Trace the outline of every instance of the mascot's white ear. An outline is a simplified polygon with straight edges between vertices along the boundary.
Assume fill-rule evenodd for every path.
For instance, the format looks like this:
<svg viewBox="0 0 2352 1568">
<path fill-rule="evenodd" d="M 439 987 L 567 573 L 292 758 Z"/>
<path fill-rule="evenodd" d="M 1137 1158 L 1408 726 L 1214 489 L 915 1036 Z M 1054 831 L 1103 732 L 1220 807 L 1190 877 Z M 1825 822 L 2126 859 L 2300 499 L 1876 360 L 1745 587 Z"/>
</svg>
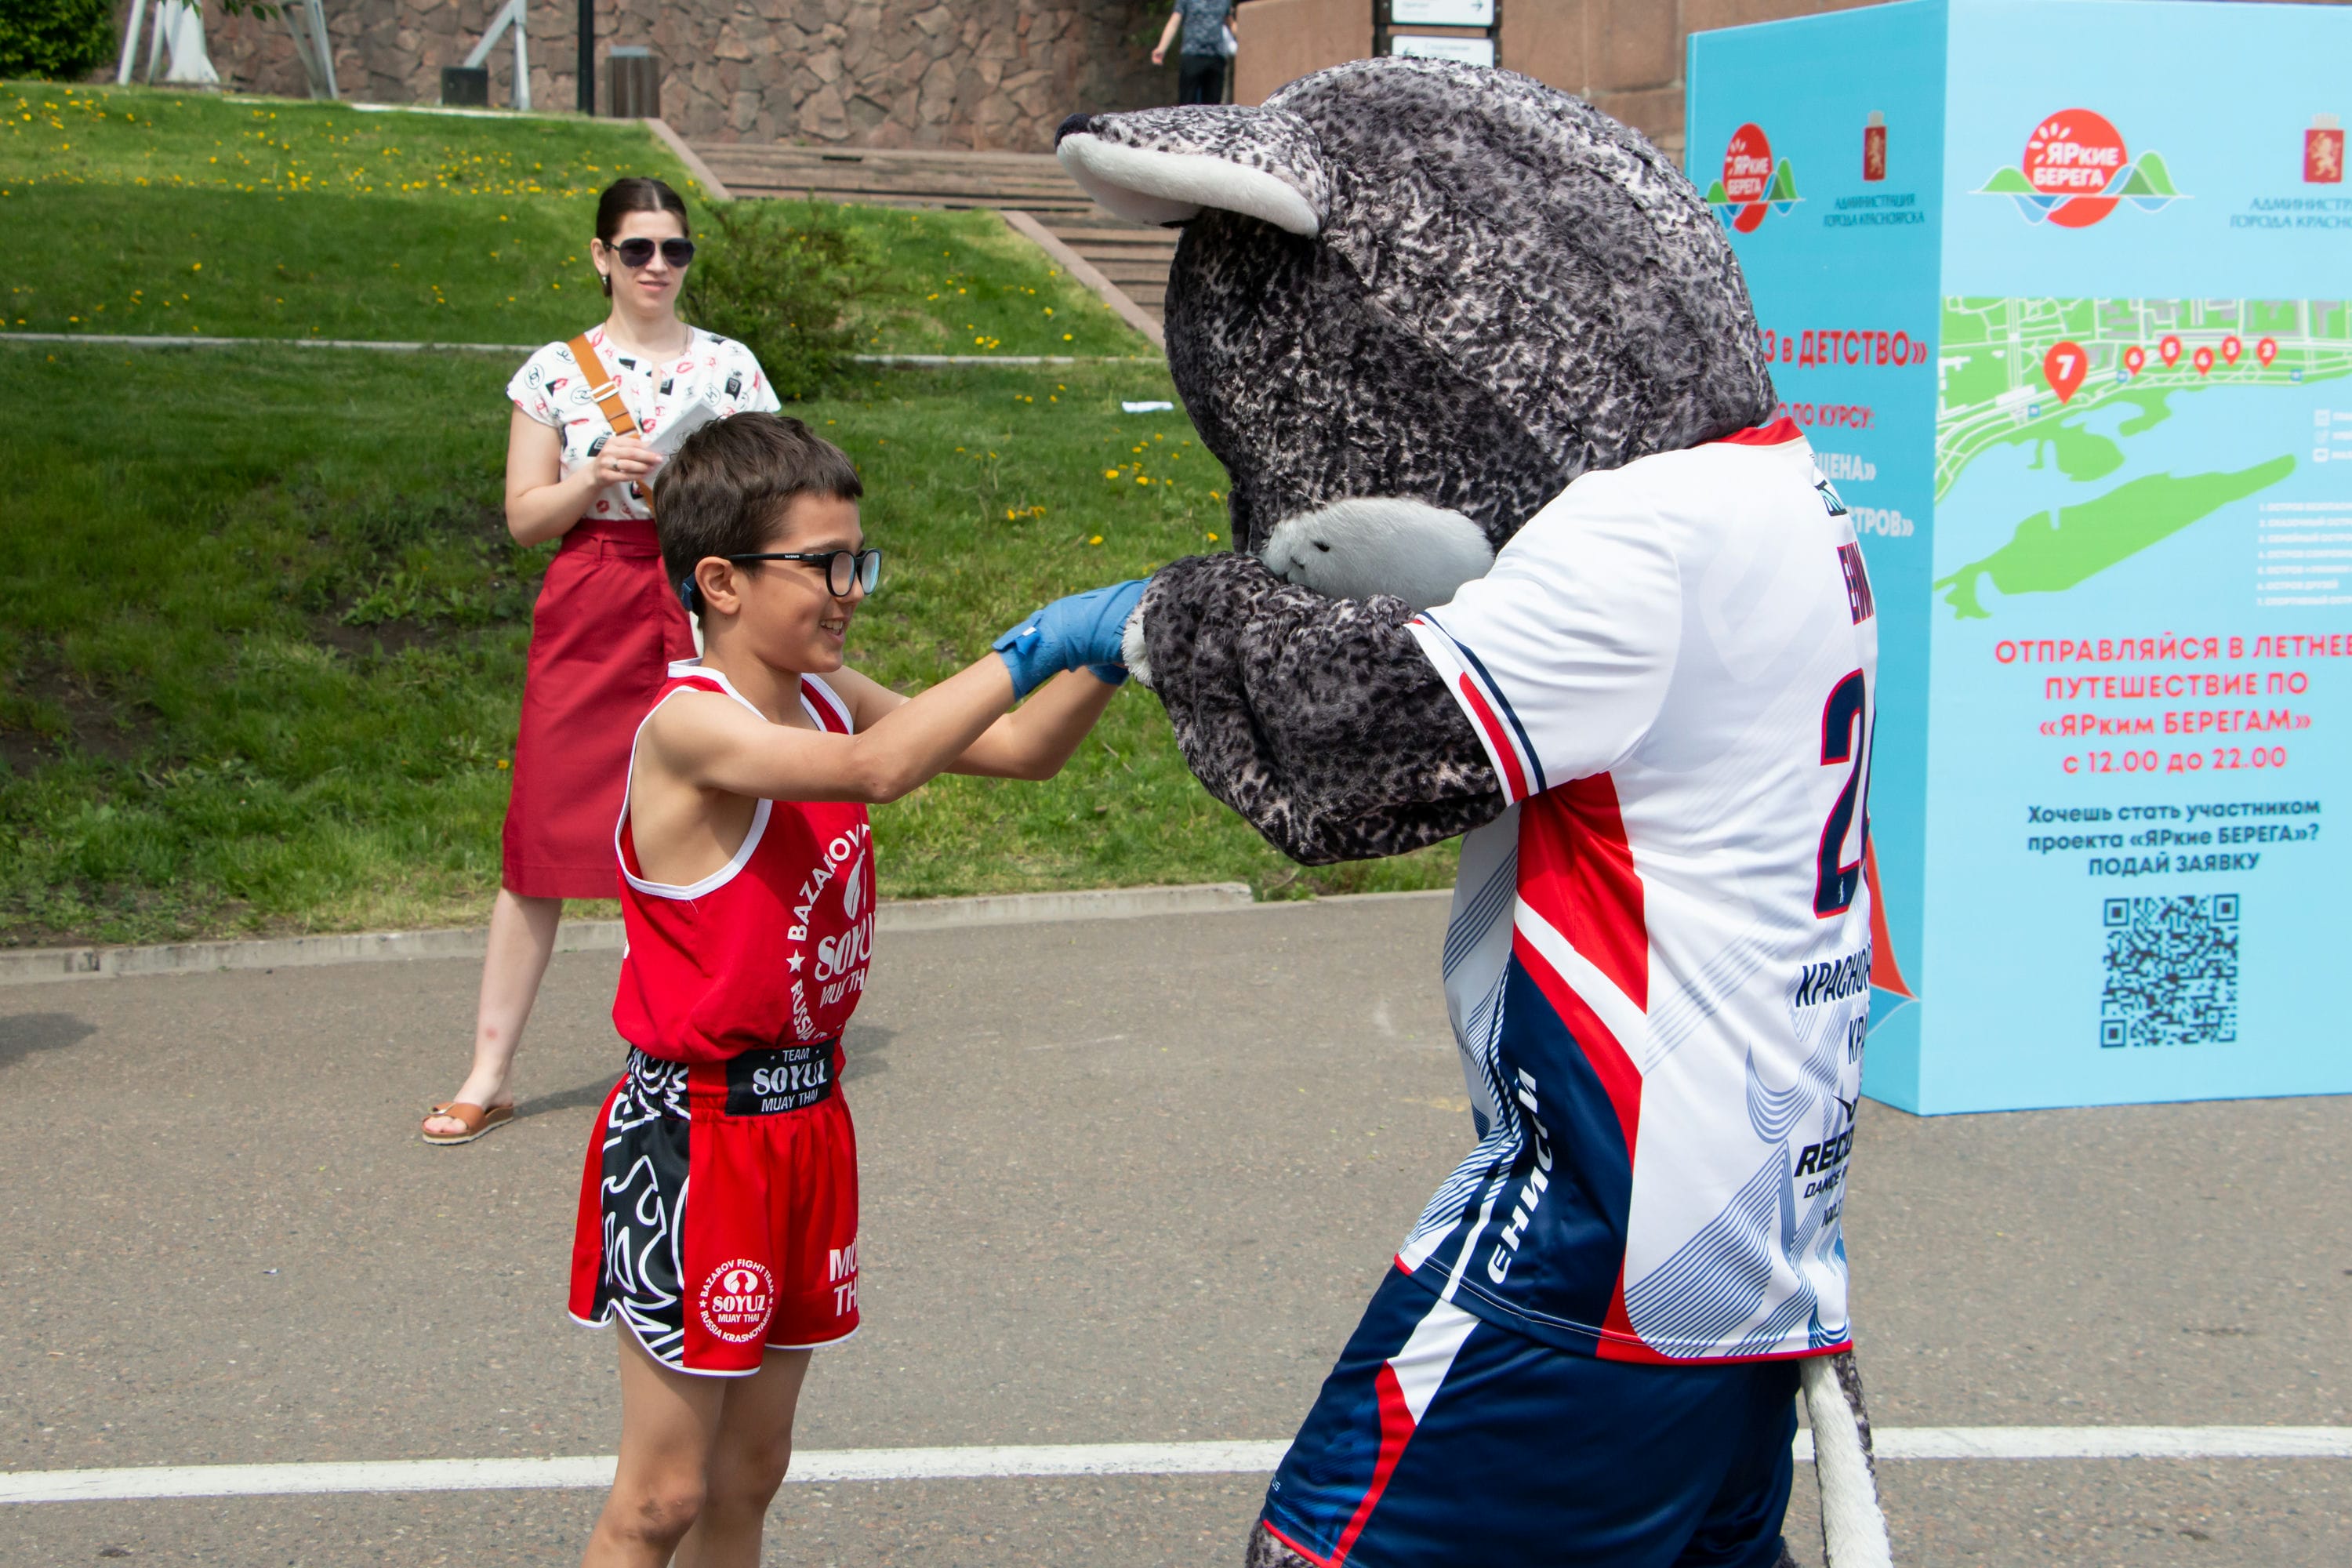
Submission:
<svg viewBox="0 0 2352 1568">
<path fill-rule="evenodd" d="M 1316 139 L 1305 121 L 1286 110 L 1233 106 L 1193 106 L 1097 115 L 1072 115 L 1056 132 L 1056 156 L 1082 187 L 1109 211 L 1134 221 L 1163 226 L 1186 222 L 1208 207 L 1252 216 L 1301 237 L 1318 235 L 1328 213 L 1329 185 Z"/>
<path fill-rule="evenodd" d="M 1465 514 L 1405 498 L 1370 497 L 1346 500 L 1284 521 L 1272 530 L 1259 557 L 1275 575 L 1335 598 L 1364 598 L 1379 593 L 1398 596 L 1418 612 L 1450 602 L 1463 583 L 1485 575 L 1494 563 L 1494 550 L 1483 531 Z"/>
</svg>

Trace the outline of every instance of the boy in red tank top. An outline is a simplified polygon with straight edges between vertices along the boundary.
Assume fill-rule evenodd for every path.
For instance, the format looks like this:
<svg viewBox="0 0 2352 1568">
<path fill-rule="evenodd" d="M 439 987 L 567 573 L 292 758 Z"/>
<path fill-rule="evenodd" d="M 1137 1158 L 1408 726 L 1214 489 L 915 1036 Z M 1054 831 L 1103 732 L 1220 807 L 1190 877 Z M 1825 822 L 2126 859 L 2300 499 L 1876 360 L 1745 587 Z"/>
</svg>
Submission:
<svg viewBox="0 0 2352 1568">
<path fill-rule="evenodd" d="M 705 656 L 677 664 L 637 731 L 615 842 L 627 943 L 614 1014 L 630 1061 L 595 1122 L 583 1176 L 570 1310 L 592 1327 L 618 1320 L 624 1426 L 616 1480 L 587 1548 L 586 1564 L 664 1564 L 682 1545 L 698 1566 L 757 1563 L 764 1514 L 787 1468 L 793 1411 L 812 1347 L 845 1339 L 858 1325 L 855 1135 L 838 1085 L 842 1033 L 862 993 L 874 926 L 875 883 L 866 804 L 897 799 L 942 771 L 1037 780 L 1057 773 L 1125 678 L 1118 648 L 1140 582 L 1057 601 L 999 639 L 990 656 L 910 700 L 844 666 L 846 626 L 879 578 L 880 552 L 865 548 L 856 503 L 863 488 L 848 459 L 797 420 L 747 412 L 698 430 L 663 468 L 654 499 L 666 572 L 704 629 Z"/>
</svg>

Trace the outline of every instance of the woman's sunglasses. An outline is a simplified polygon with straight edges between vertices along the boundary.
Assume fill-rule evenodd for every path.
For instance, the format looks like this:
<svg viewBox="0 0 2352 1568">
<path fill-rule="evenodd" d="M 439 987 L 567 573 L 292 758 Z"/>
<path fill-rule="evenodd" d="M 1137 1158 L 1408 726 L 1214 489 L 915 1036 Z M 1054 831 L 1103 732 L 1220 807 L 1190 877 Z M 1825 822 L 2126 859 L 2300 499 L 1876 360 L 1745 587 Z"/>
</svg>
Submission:
<svg viewBox="0 0 2352 1568">
<path fill-rule="evenodd" d="M 656 248 L 656 242 L 650 237 L 635 237 L 620 240 L 610 247 L 623 264 L 634 269 L 643 268 L 651 262 Z M 691 240 L 680 237 L 658 241 L 658 248 L 665 260 L 673 268 L 683 268 L 692 261 L 696 247 Z"/>
<path fill-rule="evenodd" d="M 835 597 L 846 597 L 856 586 L 870 595 L 877 589 L 882 562 L 882 551 L 877 548 L 860 551 L 838 550 L 826 552 L 764 552 L 729 555 L 721 558 L 737 564 L 771 561 L 801 562 L 824 564 L 828 592 Z"/>
</svg>

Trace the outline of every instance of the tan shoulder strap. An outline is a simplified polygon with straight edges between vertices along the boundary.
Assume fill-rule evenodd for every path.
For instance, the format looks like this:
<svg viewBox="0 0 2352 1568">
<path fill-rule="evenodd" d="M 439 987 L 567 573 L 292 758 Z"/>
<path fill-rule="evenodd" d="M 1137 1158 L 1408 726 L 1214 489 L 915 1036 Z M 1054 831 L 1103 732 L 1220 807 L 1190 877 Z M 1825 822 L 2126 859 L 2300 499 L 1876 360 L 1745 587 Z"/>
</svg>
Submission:
<svg viewBox="0 0 2352 1568">
<path fill-rule="evenodd" d="M 620 394 L 616 381 L 609 374 L 586 333 L 570 339 L 568 346 L 580 371 L 589 383 L 590 396 L 598 403 L 614 434 L 625 436 L 637 434 L 638 426 Z"/>
</svg>

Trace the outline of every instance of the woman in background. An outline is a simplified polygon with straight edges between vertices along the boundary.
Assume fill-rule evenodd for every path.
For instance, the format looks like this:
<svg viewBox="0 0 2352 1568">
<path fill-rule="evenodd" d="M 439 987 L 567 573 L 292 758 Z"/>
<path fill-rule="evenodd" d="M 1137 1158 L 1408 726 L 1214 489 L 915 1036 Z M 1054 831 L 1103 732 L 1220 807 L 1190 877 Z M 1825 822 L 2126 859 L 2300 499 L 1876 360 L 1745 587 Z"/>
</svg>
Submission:
<svg viewBox="0 0 2352 1568">
<path fill-rule="evenodd" d="M 646 493 L 662 456 L 647 441 L 674 421 L 780 407 L 753 355 L 740 344 L 688 326 L 677 315 L 677 296 L 694 252 L 683 198 L 660 179 L 623 178 L 602 193 L 590 254 L 613 305 L 607 319 L 575 339 L 541 348 L 513 378 L 506 489 L 507 525 L 522 545 L 562 540 L 536 604 L 503 844 L 501 887 L 492 910 L 470 1070 L 452 1101 L 434 1107 L 421 1129 L 427 1143 L 467 1143 L 512 1118 L 511 1061 L 552 951 L 564 899 L 617 896 L 614 832 L 634 731 L 663 685 L 669 662 L 695 656 L 693 635 L 674 587 L 665 582 Z"/>
</svg>

